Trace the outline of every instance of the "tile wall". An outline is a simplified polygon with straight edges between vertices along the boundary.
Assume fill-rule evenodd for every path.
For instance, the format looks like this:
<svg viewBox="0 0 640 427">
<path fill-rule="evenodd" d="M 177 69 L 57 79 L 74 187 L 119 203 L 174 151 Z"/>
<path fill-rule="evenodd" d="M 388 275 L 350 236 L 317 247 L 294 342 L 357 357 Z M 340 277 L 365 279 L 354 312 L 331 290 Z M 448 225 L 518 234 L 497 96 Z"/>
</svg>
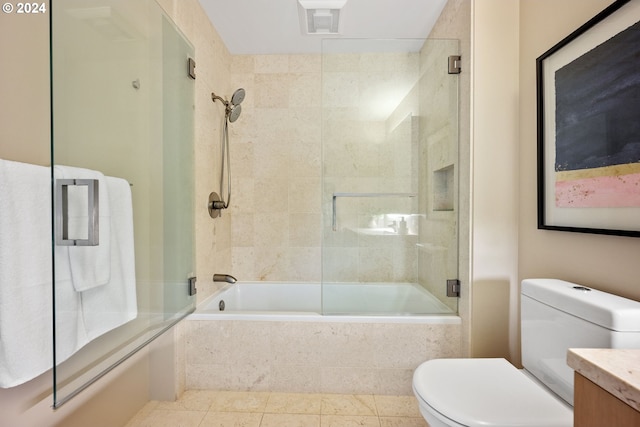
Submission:
<svg viewBox="0 0 640 427">
<path fill-rule="evenodd" d="M 186 389 L 238 390 L 319 393 L 355 393 L 411 395 L 411 380 L 414 368 L 426 360 L 434 358 L 458 357 L 460 352 L 460 324 L 396 324 L 370 323 L 251 321 L 235 320 L 200 321 L 186 321 L 185 332 Z"/>
</svg>

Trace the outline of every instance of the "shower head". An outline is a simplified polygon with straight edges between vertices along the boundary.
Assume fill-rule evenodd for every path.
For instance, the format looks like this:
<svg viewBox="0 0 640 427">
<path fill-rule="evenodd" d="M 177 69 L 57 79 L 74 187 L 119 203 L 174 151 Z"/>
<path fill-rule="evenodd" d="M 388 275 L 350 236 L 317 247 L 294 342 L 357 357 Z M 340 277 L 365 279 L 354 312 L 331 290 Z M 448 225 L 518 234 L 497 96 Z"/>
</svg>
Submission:
<svg viewBox="0 0 640 427">
<path fill-rule="evenodd" d="M 237 106 L 242 103 L 245 97 L 245 90 L 242 88 L 238 88 L 233 94 L 230 101 L 232 105 Z"/>
<path fill-rule="evenodd" d="M 228 120 L 232 123 L 236 121 L 239 117 L 241 113 L 242 110 L 241 105 L 236 105 L 227 109 L 227 112 L 226 112 Z"/>
<path fill-rule="evenodd" d="M 245 90 L 242 88 L 238 88 L 233 94 L 230 101 L 228 101 L 219 96 L 214 93 L 211 94 L 213 103 L 217 100 L 221 101 L 225 106 L 225 112 L 226 118 L 229 122 L 233 123 L 238 119 L 240 115 L 242 110 L 240 105 L 243 101 L 245 97 Z"/>
</svg>

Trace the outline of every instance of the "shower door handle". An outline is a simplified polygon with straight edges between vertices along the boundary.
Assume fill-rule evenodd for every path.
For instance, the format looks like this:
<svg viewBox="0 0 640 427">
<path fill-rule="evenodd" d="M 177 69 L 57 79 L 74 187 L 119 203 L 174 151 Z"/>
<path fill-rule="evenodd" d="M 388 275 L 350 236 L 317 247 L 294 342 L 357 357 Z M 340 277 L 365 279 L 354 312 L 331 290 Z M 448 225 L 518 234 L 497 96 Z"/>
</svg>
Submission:
<svg viewBox="0 0 640 427">
<path fill-rule="evenodd" d="M 56 179 L 56 185 L 55 222 L 56 229 L 55 235 L 56 245 L 63 246 L 99 246 L 99 181 L 96 179 Z M 69 211 L 68 186 L 87 186 L 87 239 L 77 239 L 69 238 Z"/>
</svg>

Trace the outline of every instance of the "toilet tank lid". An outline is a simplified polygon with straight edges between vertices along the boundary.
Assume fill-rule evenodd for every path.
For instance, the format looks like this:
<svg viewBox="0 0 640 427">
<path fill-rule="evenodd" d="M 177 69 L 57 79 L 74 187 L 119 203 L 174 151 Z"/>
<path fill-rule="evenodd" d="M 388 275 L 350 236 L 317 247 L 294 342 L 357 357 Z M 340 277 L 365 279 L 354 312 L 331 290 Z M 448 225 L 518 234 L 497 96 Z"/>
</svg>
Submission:
<svg viewBox="0 0 640 427">
<path fill-rule="evenodd" d="M 556 279 L 526 279 L 522 281 L 521 294 L 560 310 L 613 331 L 626 332 L 640 332 L 640 302 L 593 289 L 578 284 Z"/>
</svg>

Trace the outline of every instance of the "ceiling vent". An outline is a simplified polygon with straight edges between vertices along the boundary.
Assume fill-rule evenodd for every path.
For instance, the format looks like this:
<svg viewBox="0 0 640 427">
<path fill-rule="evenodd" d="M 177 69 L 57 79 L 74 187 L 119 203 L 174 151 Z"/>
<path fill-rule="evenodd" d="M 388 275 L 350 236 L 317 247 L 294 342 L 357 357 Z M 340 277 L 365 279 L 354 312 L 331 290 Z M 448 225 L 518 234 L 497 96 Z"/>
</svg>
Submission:
<svg viewBox="0 0 640 427">
<path fill-rule="evenodd" d="M 301 29 L 303 34 L 338 34 L 340 31 L 340 26 L 341 8 L 345 5 L 347 0 L 298 0 Z"/>
</svg>

